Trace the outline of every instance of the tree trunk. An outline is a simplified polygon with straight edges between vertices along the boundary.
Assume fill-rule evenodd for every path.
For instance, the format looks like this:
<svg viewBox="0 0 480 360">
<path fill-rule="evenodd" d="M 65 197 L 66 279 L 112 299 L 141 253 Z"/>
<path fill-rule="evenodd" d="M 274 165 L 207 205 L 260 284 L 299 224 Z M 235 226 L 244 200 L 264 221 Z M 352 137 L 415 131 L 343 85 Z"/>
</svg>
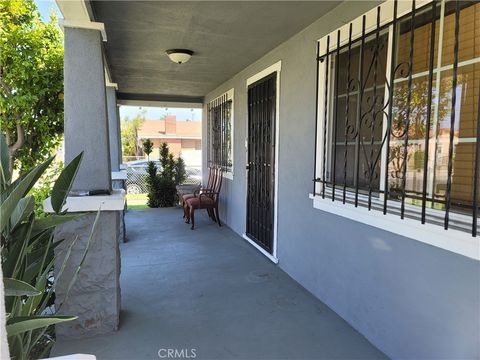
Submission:
<svg viewBox="0 0 480 360">
<path fill-rule="evenodd" d="M 7 140 L 9 156 L 9 166 L 10 174 L 14 173 L 13 172 L 13 167 L 14 163 L 15 155 L 18 149 L 22 147 L 25 142 L 25 135 L 23 127 L 18 122 L 16 126 L 17 137 L 16 141 L 14 144 L 10 144 L 10 133 L 7 129 L 7 137 L 6 135 Z"/>
</svg>

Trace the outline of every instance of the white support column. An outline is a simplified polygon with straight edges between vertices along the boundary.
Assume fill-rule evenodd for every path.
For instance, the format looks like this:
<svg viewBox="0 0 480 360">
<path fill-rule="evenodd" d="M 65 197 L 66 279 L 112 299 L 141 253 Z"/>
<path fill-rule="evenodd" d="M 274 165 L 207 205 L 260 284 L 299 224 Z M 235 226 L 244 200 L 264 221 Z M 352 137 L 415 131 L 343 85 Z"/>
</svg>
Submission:
<svg viewBox="0 0 480 360">
<path fill-rule="evenodd" d="M 71 213 L 81 212 L 86 214 L 56 228 L 55 238 L 65 240 L 55 248 L 56 260 L 55 264 L 56 280 L 56 306 L 63 303 L 59 313 L 78 316 L 78 320 L 56 326 L 56 337 L 70 337 L 89 336 L 110 332 L 118 329 L 120 308 L 120 289 L 119 280 L 120 270 L 119 235 L 120 221 L 124 206 L 124 190 L 114 190 L 111 195 L 93 196 L 72 196 L 68 198 L 64 209 Z M 72 190 L 112 190 L 110 147 L 107 111 L 107 99 L 102 48 L 102 24 L 93 23 L 92 28 L 87 28 L 84 23 L 81 28 L 64 23 L 65 45 L 64 57 L 65 145 L 65 158 L 66 164 L 83 150 L 84 156 Z M 88 242 L 98 210 L 101 210 L 92 240 L 84 262 L 76 280 L 67 297 L 67 290 Z M 62 277 L 58 278 L 58 272 L 61 268 L 68 246 L 75 242 Z M 47 198 L 45 211 L 52 211 Z M 116 100 L 112 106 L 116 115 Z"/>
</svg>

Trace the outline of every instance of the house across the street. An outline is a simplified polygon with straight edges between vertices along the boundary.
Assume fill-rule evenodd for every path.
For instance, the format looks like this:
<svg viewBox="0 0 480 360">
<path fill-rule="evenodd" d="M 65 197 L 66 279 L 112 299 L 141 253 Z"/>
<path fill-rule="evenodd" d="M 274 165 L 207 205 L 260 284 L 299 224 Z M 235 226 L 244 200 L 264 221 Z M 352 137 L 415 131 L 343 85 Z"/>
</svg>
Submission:
<svg viewBox="0 0 480 360">
<path fill-rule="evenodd" d="M 142 143 L 145 139 L 149 139 L 154 143 L 152 157 L 158 157 L 160 147 L 163 142 L 167 143 L 171 152 L 176 156 L 182 156 L 188 166 L 201 166 L 201 139 L 202 121 L 177 120 L 175 115 L 167 115 L 164 119 L 156 120 L 146 120 L 141 126 L 138 131 L 138 141 Z"/>
</svg>

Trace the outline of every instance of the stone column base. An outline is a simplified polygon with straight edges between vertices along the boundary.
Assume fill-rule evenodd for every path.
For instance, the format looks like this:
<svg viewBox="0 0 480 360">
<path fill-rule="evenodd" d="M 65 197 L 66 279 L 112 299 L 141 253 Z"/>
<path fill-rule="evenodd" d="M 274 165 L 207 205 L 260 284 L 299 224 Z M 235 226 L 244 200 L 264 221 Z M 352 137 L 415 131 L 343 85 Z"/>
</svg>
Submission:
<svg viewBox="0 0 480 360">
<path fill-rule="evenodd" d="M 56 296 L 55 305 L 57 309 L 63 303 L 58 314 L 79 316 L 77 320 L 57 325 L 55 334 L 59 337 L 81 337 L 107 333 L 117 330 L 119 325 L 120 303 L 120 285 L 119 280 L 120 272 L 119 227 L 119 217 L 120 211 L 101 211 L 87 255 L 76 280 L 66 299 L 66 292 L 70 282 L 82 258 L 97 213 L 90 212 L 76 220 L 63 224 L 56 229 L 55 236 L 56 240 L 65 239 L 55 250 L 56 259 L 55 264 L 55 276 L 57 277 L 64 260 L 66 250 L 75 238 L 78 237 L 73 247 L 63 274 L 56 284 Z"/>
</svg>

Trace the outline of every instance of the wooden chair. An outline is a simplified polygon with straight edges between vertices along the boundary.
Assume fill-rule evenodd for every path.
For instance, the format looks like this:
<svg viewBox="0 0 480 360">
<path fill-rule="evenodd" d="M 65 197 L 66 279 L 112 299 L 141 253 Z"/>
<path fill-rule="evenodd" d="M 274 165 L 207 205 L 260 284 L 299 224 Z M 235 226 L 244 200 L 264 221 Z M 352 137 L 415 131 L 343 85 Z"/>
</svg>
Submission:
<svg viewBox="0 0 480 360">
<path fill-rule="evenodd" d="M 214 172 L 214 181 L 213 186 L 211 190 L 206 190 L 201 193 L 196 197 L 190 198 L 186 200 L 186 223 L 190 223 L 190 219 L 192 223 L 191 229 L 194 230 L 194 214 L 196 209 L 207 209 L 207 211 L 212 220 L 218 223 L 219 226 L 221 226 L 219 215 L 218 205 L 220 193 L 223 177 L 223 171 L 221 168 L 217 168 L 213 170 Z"/>
<path fill-rule="evenodd" d="M 186 204 L 187 199 L 198 197 L 202 192 L 207 191 L 212 191 L 213 189 L 214 184 L 216 180 L 215 177 L 216 171 L 215 173 L 216 168 L 209 167 L 208 170 L 208 178 L 206 187 L 202 187 L 199 189 L 194 191 L 194 193 L 186 194 L 182 196 L 182 205 L 184 212 L 183 217 L 185 220 L 188 216 L 187 212 L 188 208 Z M 209 212 L 209 216 L 212 217 L 210 213 L 210 210 Z"/>
</svg>

